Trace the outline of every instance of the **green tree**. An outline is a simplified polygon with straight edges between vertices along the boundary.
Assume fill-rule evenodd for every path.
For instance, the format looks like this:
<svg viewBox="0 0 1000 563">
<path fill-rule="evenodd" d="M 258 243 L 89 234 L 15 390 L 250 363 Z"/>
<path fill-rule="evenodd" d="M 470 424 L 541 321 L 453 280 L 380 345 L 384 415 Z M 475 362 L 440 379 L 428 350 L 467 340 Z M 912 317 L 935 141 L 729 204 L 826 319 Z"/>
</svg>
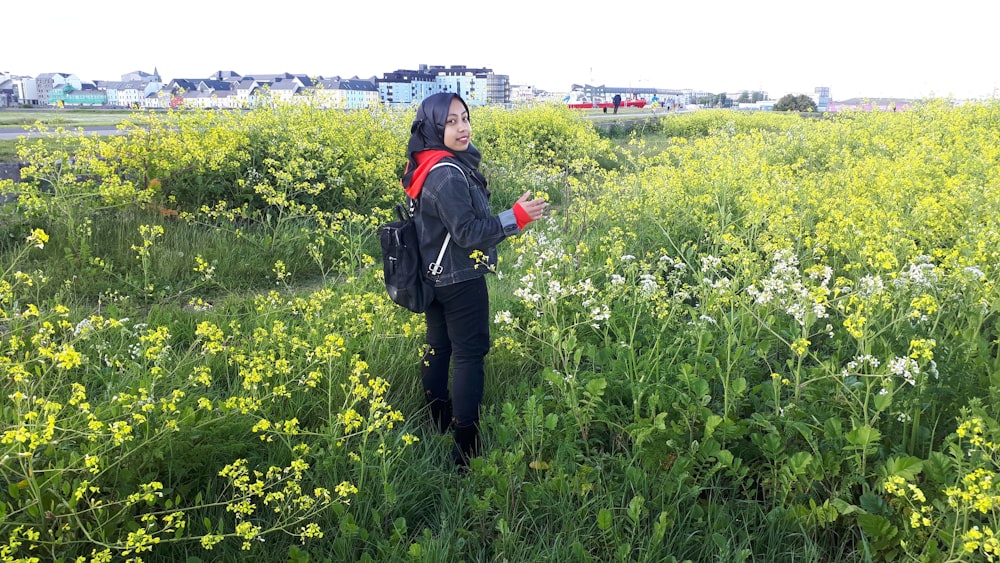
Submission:
<svg viewBox="0 0 1000 563">
<path fill-rule="evenodd" d="M 744 90 L 737 99 L 735 103 L 750 103 L 751 101 L 751 97 L 749 92 Z"/>
<path fill-rule="evenodd" d="M 816 104 L 814 100 L 808 96 L 803 94 L 797 95 L 787 94 L 780 99 L 774 106 L 774 111 L 816 112 Z"/>
</svg>

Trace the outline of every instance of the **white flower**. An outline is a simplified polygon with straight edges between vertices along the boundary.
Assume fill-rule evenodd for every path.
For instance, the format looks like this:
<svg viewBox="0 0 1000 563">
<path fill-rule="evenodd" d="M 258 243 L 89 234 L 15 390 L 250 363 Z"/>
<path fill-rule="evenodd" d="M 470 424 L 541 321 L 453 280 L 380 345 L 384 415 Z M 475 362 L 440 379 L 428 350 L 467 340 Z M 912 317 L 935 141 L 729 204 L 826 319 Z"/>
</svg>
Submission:
<svg viewBox="0 0 1000 563">
<path fill-rule="evenodd" d="M 610 310 L 607 306 L 602 304 L 601 306 L 596 308 L 592 309 L 591 314 L 592 320 L 596 322 L 607 320 L 610 316 Z"/>
<path fill-rule="evenodd" d="M 499 311 L 495 314 L 494 323 L 497 324 L 511 324 L 513 321 L 513 317 L 510 311 L 505 310 L 503 311 Z"/>
<path fill-rule="evenodd" d="M 92 322 L 88 319 L 82 319 L 74 328 L 73 333 L 75 337 L 78 337 L 86 334 L 93 329 Z"/>
<path fill-rule="evenodd" d="M 937 284 L 938 279 L 936 266 L 930 262 L 931 258 L 928 256 L 919 256 L 894 280 L 894 284 L 898 287 L 903 287 L 910 285 L 932 288 Z"/>
<path fill-rule="evenodd" d="M 590 278 L 588 278 L 578 283 L 577 293 L 581 295 L 589 295 L 595 293 L 597 291 Z"/>
<path fill-rule="evenodd" d="M 971 274 L 976 278 L 981 280 L 986 277 L 986 276 L 980 268 L 976 266 L 968 266 L 963 269 L 964 272 Z"/>
<path fill-rule="evenodd" d="M 563 288 L 558 280 L 550 280 L 548 283 L 548 291 L 549 295 L 555 298 L 561 295 L 563 291 Z"/>
<path fill-rule="evenodd" d="M 894 375 L 901 377 L 911 385 L 915 385 L 916 381 L 914 377 L 920 373 L 919 367 L 916 361 L 911 358 L 905 357 L 897 357 L 890 361 L 888 365 L 889 371 Z"/>
<path fill-rule="evenodd" d="M 659 289 L 658 282 L 657 284 L 656 276 L 652 274 L 644 274 L 640 276 L 640 284 L 642 292 L 648 295 L 654 292 Z"/>
<path fill-rule="evenodd" d="M 713 271 L 718 269 L 722 265 L 722 261 L 720 258 L 710 255 L 701 258 L 701 267 L 703 271 Z"/>
<path fill-rule="evenodd" d="M 858 293 L 863 297 L 868 298 L 881 293 L 884 291 L 884 283 L 880 276 L 865 275 L 859 282 Z"/>
</svg>

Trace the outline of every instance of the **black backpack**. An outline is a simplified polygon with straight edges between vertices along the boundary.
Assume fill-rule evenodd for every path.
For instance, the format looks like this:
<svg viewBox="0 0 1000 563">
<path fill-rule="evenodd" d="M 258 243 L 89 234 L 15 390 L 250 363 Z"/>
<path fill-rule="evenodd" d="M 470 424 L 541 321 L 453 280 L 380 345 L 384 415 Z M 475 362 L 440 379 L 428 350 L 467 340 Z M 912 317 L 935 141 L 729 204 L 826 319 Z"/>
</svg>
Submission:
<svg viewBox="0 0 1000 563">
<path fill-rule="evenodd" d="M 410 200 L 409 209 L 401 203 L 396 204 L 395 209 L 398 220 L 380 226 L 380 237 L 385 285 L 390 298 L 395 303 L 415 313 L 423 313 L 434 297 L 433 280 L 443 272 L 440 265 L 452 235 L 447 233 L 437 258 L 426 270 L 423 269 L 419 243 L 414 218 L 416 200 Z M 459 167 L 452 163 L 442 162 L 435 165 L 434 168 L 444 165 Z"/>
</svg>

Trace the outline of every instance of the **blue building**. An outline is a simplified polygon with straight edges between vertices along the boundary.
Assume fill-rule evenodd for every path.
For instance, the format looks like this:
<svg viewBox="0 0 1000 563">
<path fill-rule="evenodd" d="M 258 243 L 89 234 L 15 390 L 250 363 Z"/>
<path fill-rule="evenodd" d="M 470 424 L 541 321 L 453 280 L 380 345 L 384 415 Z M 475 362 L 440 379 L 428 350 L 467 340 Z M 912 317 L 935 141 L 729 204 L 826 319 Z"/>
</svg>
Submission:
<svg viewBox="0 0 1000 563">
<path fill-rule="evenodd" d="M 510 83 L 509 76 L 495 74 L 491 68 L 469 68 L 462 65 L 455 65 L 448 67 L 432 65 L 420 65 L 416 70 L 398 70 L 384 74 L 382 78 L 377 80 L 378 89 L 382 102 L 389 106 L 401 106 L 417 104 L 429 95 L 441 92 L 456 92 L 471 106 L 493 104 L 506 105 L 510 103 Z"/>
</svg>

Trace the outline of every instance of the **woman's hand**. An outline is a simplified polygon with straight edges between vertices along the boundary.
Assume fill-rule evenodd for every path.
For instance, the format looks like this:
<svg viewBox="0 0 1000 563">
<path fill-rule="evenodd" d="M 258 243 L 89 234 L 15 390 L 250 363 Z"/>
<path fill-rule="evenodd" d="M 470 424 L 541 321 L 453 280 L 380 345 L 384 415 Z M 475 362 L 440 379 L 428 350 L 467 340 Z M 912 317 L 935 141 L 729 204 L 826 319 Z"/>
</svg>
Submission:
<svg viewBox="0 0 1000 563">
<path fill-rule="evenodd" d="M 547 203 L 543 198 L 528 199 L 531 195 L 531 191 L 526 191 L 517 201 L 514 205 L 515 217 L 517 218 L 519 228 L 522 228 L 528 223 L 541 217 L 547 207 Z"/>
</svg>

